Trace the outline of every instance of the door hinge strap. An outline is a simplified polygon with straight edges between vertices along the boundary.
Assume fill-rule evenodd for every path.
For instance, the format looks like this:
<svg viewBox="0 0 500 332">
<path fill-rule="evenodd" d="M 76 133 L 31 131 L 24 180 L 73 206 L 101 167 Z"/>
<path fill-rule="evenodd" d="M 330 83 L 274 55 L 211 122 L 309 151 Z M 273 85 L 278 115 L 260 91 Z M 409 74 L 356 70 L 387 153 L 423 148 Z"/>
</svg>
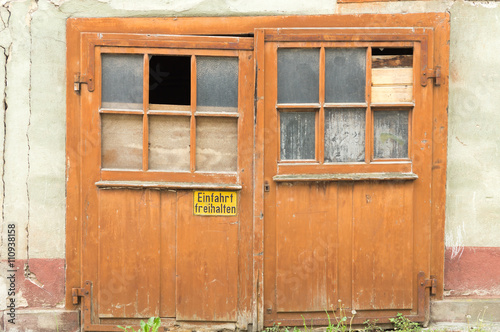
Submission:
<svg viewBox="0 0 500 332">
<path fill-rule="evenodd" d="M 432 295 L 436 295 L 437 291 L 437 279 L 433 276 L 431 276 L 430 279 L 426 279 L 422 281 L 421 286 L 423 286 L 426 288 L 430 288 L 430 294 Z"/>
<path fill-rule="evenodd" d="M 79 298 L 82 297 L 88 296 L 89 294 L 88 290 L 87 290 L 84 288 L 72 288 L 72 301 L 74 305 L 80 304 L 79 303 Z"/>
<path fill-rule="evenodd" d="M 421 82 L 422 86 L 426 86 L 427 84 L 427 80 L 430 78 L 434 78 L 436 86 L 440 86 L 443 82 L 443 80 L 441 74 L 441 70 L 440 66 L 436 66 L 435 68 L 428 69 L 424 69 L 422 72 Z"/>
<path fill-rule="evenodd" d="M 81 75 L 80 73 L 76 73 L 74 76 L 74 91 L 79 92 L 81 89 L 81 84 L 87 84 L 88 88 L 88 89 L 91 93 L 94 89 L 94 86 L 92 78 L 87 75 Z"/>
</svg>

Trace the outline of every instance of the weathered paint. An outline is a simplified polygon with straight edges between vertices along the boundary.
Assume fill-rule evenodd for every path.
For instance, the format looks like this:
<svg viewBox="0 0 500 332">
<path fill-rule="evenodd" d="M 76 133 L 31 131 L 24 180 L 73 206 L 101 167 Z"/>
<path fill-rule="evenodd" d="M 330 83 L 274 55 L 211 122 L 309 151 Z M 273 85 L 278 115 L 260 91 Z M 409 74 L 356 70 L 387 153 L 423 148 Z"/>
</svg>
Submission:
<svg viewBox="0 0 500 332">
<path fill-rule="evenodd" d="M 500 248 L 496 247 L 465 247 L 457 253 L 453 248 L 447 248 L 445 256 L 445 294 L 450 296 L 459 297 L 500 297 Z"/>
<path fill-rule="evenodd" d="M 452 19 L 450 89 L 446 243 L 448 247 L 446 265 L 446 289 L 454 288 L 466 266 L 482 266 L 484 262 L 495 263 L 494 255 L 481 256 L 480 251 L 467 246 L 495 248 L 500 247 L 500 234 L 497 223 L 500 213 L 500 170 L 498 163 L 500 139 L 496 132 L 499 122 L 496 111 L 500 96 L 493 88 L 500 85 L 500 61 L 497 56 L 499 49 L 498 43 L 500 8 L 494 1 L 401 1 L 335 5 L 334 1 L 325 0 L 309 1 L 211 1 L 149 1 L 143 4 L 132 0 L 48 0 L 26 1 L 6 1 L 0 8 L 0 77 L 1 110 L 9 109 L 1 117 L 0 134 L 2 160 L 0 166 L 3 181 L 0 190 L 3 222 L 0 258 L 5 258 L 5 223 L 16 223 L 19 229 L 18 246 L 18 258 L 29 259 L 30 270 L 33 270 L 34 258 L 64 260 L 65 186 L 64 148 L 65 132 L 65 21 L 67 17 L 122 16 L 174 16 L 304 14 L 321 14 L 433 12 L 450 11 Z M 475 280 L 460 290 L 462 295 L 472 292 L 481 284 L 481 276 L 469 275 Z M 0 309 L 5 308 L 3 278 L 0 282 Z"/>
</svg>

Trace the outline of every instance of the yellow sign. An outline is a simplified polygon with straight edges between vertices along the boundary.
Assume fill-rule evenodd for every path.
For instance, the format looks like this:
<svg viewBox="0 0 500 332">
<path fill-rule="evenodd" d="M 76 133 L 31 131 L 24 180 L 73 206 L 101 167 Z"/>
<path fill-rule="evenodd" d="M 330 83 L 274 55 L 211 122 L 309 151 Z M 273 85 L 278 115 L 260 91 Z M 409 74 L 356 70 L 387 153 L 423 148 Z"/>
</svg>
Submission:
<svg viewBox="0 0 500 332">
<path fill-rule="evenodd" d="M 237 215 L 237 192 L 227 191 L 194 191 L 194 197 L 193 201 L 194 215 L 213 216 L 233 216 Z"/>
</svg>

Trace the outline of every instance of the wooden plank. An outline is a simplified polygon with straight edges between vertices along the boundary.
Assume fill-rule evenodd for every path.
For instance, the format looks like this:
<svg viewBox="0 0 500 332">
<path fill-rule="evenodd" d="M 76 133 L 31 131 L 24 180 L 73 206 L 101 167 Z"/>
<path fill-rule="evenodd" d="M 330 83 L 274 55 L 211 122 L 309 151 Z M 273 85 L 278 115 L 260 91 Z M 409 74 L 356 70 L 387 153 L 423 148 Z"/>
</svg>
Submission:
<svg viewBox="0 0 500 332">
<path fill-rule="evenodd" d="M 177 197 L 177 253 L 176 268 L 177 274 L 176 289 L 176 320 L 195 321 L 236 321 L 237 317 L 238 273 L 238 240 L 239 216 L 229 217 L 210 217 L 193 215 L 193 191 L 179 191 Z"/>
<path fill-rule="evenodd" d="M 402 85 L 380 86 L 372 86 L 372 103 L 390 103 L 411 102 L 413 99 L 413 85 L 410 84 L 406 85 Z"/>
<path fill-rule="evenodd" d="M 337 287 L 337 188 L 335 184 L 281 184 L 277 186 L 276 215 L 277 270 L 276 274 L 277 310 L 281 312 L 286 311 L 299 312 L 322 311 L 336 304 L 338 294 Z"/>
<path fill-rule="evenodd" d="M 170 317 L 174 318 L 176 314 L 176 228 L 177 222 L 176 218 L 177 208 L 177 196 L 176 192 L 170 191 L 160 191 L 160 271 L 161 275 L 160 284 L 160 306 L 159 313 L 160 317 Z"/>
<path fill-rule="evenodd" d="M 372 68 L 372 82 L 373 86 L 384 85 L 409 85 L 413 84 L 413 68 L 403 67 L 405 68 Z"/>
<path fill-rule="evenodd" d="M 334 173 L 312 174 L 282 174 L 274 176 L 273 180 L 277 182 L 304 182 L 317 181 L 315 182 L 324 181 L 365 181 L 369 180 L 386 181 L 403 181 L 414 180 L 418 178 L 418 175 L 413 173 L 387 172 L 385 173 Z"/>
<path fill-rule="evenodd" d="M 448 128 L 447 124 L 448 118 L 447 110 L 448 104 L 448 81 L 446 78 L 440 87 L 434 86 L 433 115 L 432 180 L 432 194 L 431 253 L 431 275 L 435 276 L 438 284 L 437 289 L 436 299 L 442 299 L 444 288 L 444 261 L 443 259 L 445 250 L 444 239 L 446 196 L 446 176 L 447 154 L 447 138 Z M 448 14 L 435 29 L 434 64 L 441 66 L 442 77 L 447 78 L 449 71 L 449 51 L 450 29 L 450 21 L 449 14 Z"/>
<path fill-rule="evenodd" d="M 160 307 L 160 200 L 159 191 L 141 190 L 111 190 L 100 192 L 99 225 L 99 253 L 98 257 L 99 275 L 99 317 L 132 317 L 136 318 L 158 316 Z"/>
<path fill-rule="evenodd" d="M 375 182 L 373 183 L 354 183 L 353 199 L 353 307 L 360 310 L 387 309 L 408 309 L 412 307 L 414 284 L 413 279 L 413 183 L 381 183 Z"/>
<path fill-rule="evenodd" d="M 396 67 L 413 67 L 413 55 L 373 55 L 372 58 L 372 68 Z"/>
</svg>

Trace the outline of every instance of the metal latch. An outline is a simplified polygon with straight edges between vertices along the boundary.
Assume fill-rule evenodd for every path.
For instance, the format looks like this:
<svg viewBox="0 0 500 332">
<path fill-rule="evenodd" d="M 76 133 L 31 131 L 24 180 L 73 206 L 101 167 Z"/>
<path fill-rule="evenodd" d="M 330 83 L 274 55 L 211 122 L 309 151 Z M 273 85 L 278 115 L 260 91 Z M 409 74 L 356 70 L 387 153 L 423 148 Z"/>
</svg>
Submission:
<svg viewBox="0 0 500 332">
<path fill-rule="evenodd" d="M 74 76 L 74 91 L 79 92 L 81 89 L 81 84 L 87 84 L 88 86 L 89 91 L 93 91 L 93 85 L 92 78 L 87 76 L 88 75 L 81 75 L 80 73 L 76 73 Z"/>
<path fill-rule="evenodd" d="M 436 295 L 437 291 L 437 279 L 434 277 L 436 276 L 430 276 L 430 279 L 426 279 L 422 282 L 421 286 L 424 286 L 426 288 L 430 288 L 430 294 L 432 295 Z"/>
<path fill-rule="evenodd" d="M 421 82 L 422 86 L 426 86 L 427 85 L 427 81 L 430 77 L 435 79 L 435 84 L 436 86 L 440 86 L 443 82 L 442 81 L 441 70 L 440 66 L 436 66 L 435 68 L 423 70 L 422 73 L 422 77 Z"/>
<path fill-rule="evenodd" d="M 265 180 L 264 185 L 264 192 L 269 192 L 270 190 L 270 186 L 267 180 L 266 182 Z"/>
<path fill-rule="evenodd" d="M 87 290 L 84 288 L 72 288 L 72 301 L 74 305 L 80 304 L 79 303 L 79 298 L 81 297 L 88 296 L 89 294 L 88 290 Z"/>
</svg>

